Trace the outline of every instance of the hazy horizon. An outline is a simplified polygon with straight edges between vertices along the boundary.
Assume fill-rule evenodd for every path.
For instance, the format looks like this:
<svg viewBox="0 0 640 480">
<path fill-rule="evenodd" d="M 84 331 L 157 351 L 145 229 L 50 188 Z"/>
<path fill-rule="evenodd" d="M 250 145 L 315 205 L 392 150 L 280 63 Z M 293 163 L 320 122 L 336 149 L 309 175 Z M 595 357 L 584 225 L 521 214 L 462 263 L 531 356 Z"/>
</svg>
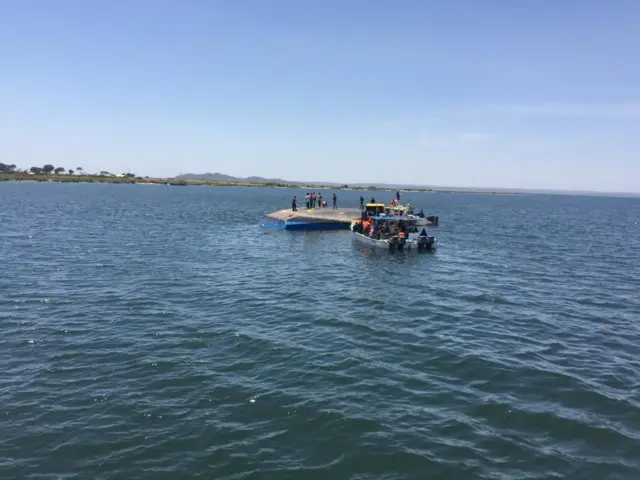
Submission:
<svg viewBox="0 0 640 480">
<path fill-rule="evenodd" d="M 537 192 L 543 193 L 547 192 L 551 193 L 555 192 L 560 193 L 611 194 L 618 194 L 628 196 L 640 196 L 640 192 L 611 191 L 601 190 L 575 190 L 559 189 L 537 188 L 502 187 L 494 186 L 482 187 L 470 185 L 440 185 L 424 183 L 403 183 L 395 184 L 387 182 L 369 182 L 357 181 L 350 184 L 346 182 L 342 182 L 334 180 L 315 180 L 288 178 L 283 178 L 272 175 L 262 176 L 253 175 L 241 176 L 223 172 L 184 172 L 174 176 L 185 175 L 215 175 L 217 174 L 231 176 L 239 179 L 255 177 L 266 179 L 280 180 L 286 182 L 300 184 L 338 186 L 346 185 L 357 186 L 385 186 L 392 187 L 421 188 L 461 189 L 468 190 L 475 189 L 485 191 L 525 191 L 534 193 Z"/>
<path fill-rule="evenodd" d="M 269 4 L 255 0 L 208 2 L 153 2 L 149 0 L 100 2 L 65 0 L 55 3 L 11 0 L 0 4 L 0 51 L 5 69 L 0 77 L 0 161 L 25 167 L 47 163 L 90 171 L 104 170 L 165 177 L 191 172 L 221 172 L 239 177 L 258 176 L 289 180 L 318 178 L 337 183 L 456 185 L 460 188 L 640 193 L 640 83 L 638 2 L 621 0 L 611 8 L 595 0 L 522 4 L 501 0 L 489 0 L 480 5 L 470 0 L 436 3 L 408 0 L 400 6 L 382 0 L 310 3 L 282 0 Z"/>
</svg>

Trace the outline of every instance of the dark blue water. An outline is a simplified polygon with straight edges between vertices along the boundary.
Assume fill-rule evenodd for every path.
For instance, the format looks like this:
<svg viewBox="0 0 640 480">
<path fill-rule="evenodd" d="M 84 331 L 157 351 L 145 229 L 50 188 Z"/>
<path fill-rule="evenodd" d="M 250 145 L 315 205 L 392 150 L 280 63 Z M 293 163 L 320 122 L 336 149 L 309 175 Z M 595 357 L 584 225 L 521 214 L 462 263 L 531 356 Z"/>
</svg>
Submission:
<svg viewBox="0 0 640 480">
<path fill-rule="evenodd" d="M 640 200 L 628 198 L 407 194 L 416 206 L 440 216 L 439 251 L 426 255 L 390 254 L 354 243 L 348 232 L 291 233 L 259 228 L 263 213 L 289 205 L 293 190 L 79 184 L 2 183 L 0 191 L 0 478 L 126 479 L 203 478 L 228 479 L 551 479 L 639 479 L 640 471 Z M 360 192 L 338 192 L 340 205 L 356 205 Z M 390 200 L 390 194 L 375 193 L 378 200 Z"/>
</svg>

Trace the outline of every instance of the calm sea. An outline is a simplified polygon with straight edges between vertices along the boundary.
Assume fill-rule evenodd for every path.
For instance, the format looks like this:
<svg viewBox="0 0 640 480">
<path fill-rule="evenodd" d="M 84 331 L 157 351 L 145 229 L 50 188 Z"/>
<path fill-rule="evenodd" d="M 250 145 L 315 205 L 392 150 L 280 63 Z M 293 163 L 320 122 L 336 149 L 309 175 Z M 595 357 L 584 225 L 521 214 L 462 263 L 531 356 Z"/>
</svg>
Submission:
<svg viewBox="0 0 640 480">
<path fill-rule="evenodd" d="M 407 194 L 402 198 L 441 218 L 441 226 L 430 230 L 440 241 L 435 254 L 413 255 L 373 251 L 353 241 L 349 232 L 290 233 L 259 227 L 263 213 L 289 206 L 294 190 L 82 184 L 0 183 L 0 479 L 171 479 L 196 477 L 211 479 L 640 479 L 640 199 L 529 195 Z M 337 192 L 340 206 L 356 206 L 360 192 Z M 391 193 L 375 193 L 376 199 L 390 201 Z"/>
</svg>

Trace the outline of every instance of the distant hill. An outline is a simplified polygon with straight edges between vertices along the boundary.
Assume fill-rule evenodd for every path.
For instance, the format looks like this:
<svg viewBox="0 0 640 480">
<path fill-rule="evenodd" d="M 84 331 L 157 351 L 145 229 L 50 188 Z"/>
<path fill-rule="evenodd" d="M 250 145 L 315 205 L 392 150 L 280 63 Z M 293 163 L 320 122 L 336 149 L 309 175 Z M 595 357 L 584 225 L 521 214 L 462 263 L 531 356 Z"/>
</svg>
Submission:
<svg viewBox="0 0 640 480">
<path fill-rule="evenodd" d="M 276 178 L 266 178 L 257 176 L 243 177 L 236 177 L 216 172 L 217 173 L 209 173 L 197 174 L 189 173 L 176 176 L 176 180 L 187 180 L 236 183 L 241 183 L 245 182 L 252 183 L 271 183 L 291 185 L 322 185 L 330 187 L 335 187 L 342 186 L 343 184 L 332 182 L 306 181 L 293 181 Z M 436 188 L 423 185 L 368 183 L 354 183 L 349 185 L 352 187 L 364 188 L 373 187 L 384 189 L 413 189 Z M 494 189 L 492 190 L 497 191 L 514 191 L 510 189 Z M 470 189 L 469 190 L 483 191 L 484 190 L 491 191 L 491 189 Z M 468 189 L 462 188 L 456 188 L 456 190 L 464 191 Z"/>
<path fill-rule="evenodd" d="M 189 173 L 176 176 L 175 178 L 181 180 L 211 181 L 214 182 L 235 182 L 240 183 L 244 182 L 257 183 L 267 183 L 290 184 L 297 184 L 301 182 L 292 182 L 280 179 L 272 179 L 254 176 L 244 178 L 240 177 L 236 177 L 216 172 L 217 173 L 211 173 L 197 174 Z"/>
<path fill-rule="evenodd" d="M 464 193 L 500 193 L 577 195 L 598 196 L 633 197 L 639 197 L 640 193 L 603 192 L 583 191 L 574 191 L 542 189 L 505 188 L 475 187 L 432 186 L 421 184 L 387 184 L 375 182 L 371 183 L 350 183 L 349 187 L 362 188 L 374 187 L 380 189 L 399 190 L 408 189 L 430 189 L 444 191 Z M 232 176 L 220 173 L 213 173 L 195 174 L 189 173 L 174 177 L 180 180 L 189 180 L 238 183 L 269 183 L 301 186 L 308 185 L 332 187 L 340 187 L 344 184 L 332 182 L 304 181 L 292 181 L 275 178 L 266 178 L 254 176 L 244 178 Z"/>
</svg>

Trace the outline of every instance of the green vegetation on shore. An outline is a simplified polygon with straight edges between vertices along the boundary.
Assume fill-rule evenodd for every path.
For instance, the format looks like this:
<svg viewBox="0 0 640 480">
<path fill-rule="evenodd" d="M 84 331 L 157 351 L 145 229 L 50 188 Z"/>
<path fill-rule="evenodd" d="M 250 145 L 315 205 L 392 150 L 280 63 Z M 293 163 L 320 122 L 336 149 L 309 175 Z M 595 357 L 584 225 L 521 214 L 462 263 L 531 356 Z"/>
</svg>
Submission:
<svg viewBox="0 0 640 480">
<path fill-rule="evenodd" d="M 235 186 L 258 187 L 302 188 L 303 186 L 295 184 L 283 184 L 271 183 L 237 182 L 202 181 L 194 180 L 179 180 L 172 178 L 163 178 L 116 176 L 112 176 L 99 174 L 93 175 L 84 174 L 80 175 L 76 174 L 47 174 L 42 172 L 36 173 L 17 172 L 13 173 L 0 172 L 0 181 L 26 181 L 45 182 L 80 183 L 151 184 L 185 186 Z M 308 186 L 319 189 L 331 187 L 315 186 Z"/>
<path fill-rule="evenodd" d="M 16 166 L 0 163 L 0 181 L 26 181 L 72 183 L 101 183 L 124 184 L 150 184 L 182 186 L 231 186 L 254 187 L 287 188 L 310 190 L 350 190 L 373 191 L 395 191 L 395 188 L 385 188 L 373 186 L 324 185 L 312 184 L 264 182 L 236 181 L 193 180 L 170 178 L 154 178 L 137 176 L 131 173 L 115 175 L 103 170 L 98 174 L 88 174 L 80 167 L 68 170 L 48 164 L 41 167 L 32 167 L 28 170 L 18 170 Z M 432 188 L 402 188 L 406 192 L 437 192 L 483 194 L 510 194 L 506 192 L 498 192 L 461 190 Z"/>
<path fill-rule="evenodd" d="M 184 186 L 232 186 L 255 187 L 314 189 L 319 190 L 323 189 L 344 190 L 393 191 L 388 188 L 384 189 L 373 186 L 363 187 L 365 186 L 350 187 L 346 185 L 338 186 L 273 183 L 243 182 L 207 181 L 197 180 L 179 180 L 172 178 L 128 177 L 106 176 L 102 175 L 52 174 L 39 173 L 35 174 L 29 174 L 25 172 L 11 173 L 0 173 L 0 181 L 27 181 L 73 183 L 93 183 L 166 184 Z M 411 191 L 437 191 L 432 189 L 411 189 Z"/>
</svg>

